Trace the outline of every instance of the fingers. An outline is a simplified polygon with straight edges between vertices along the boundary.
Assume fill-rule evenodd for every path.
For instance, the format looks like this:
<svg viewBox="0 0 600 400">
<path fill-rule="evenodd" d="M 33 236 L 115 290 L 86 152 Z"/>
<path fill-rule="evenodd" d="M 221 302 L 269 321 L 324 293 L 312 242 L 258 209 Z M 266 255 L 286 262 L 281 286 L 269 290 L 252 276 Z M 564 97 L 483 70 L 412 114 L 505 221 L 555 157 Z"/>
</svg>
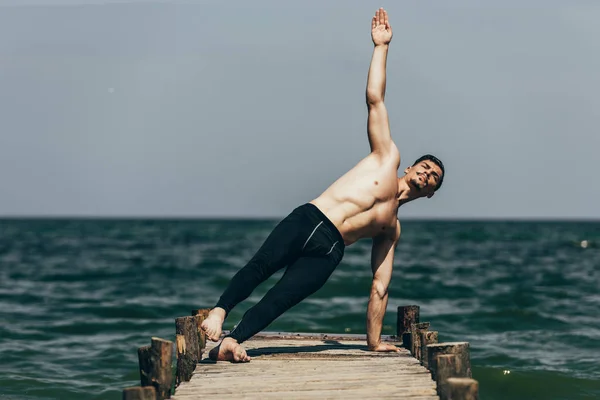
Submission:
<svg viewBox="0 0 600 400">
<path fill-rule="evenodd" d="M 389 23 L 388 13 L 387 12 L 384 8 L 381 8 L 376 11 L 375 15 L 372 20 L 372 29 L 374 29 L 380 25 L 382 25 L 387 29 L 391 29 L 391 27 Z"/>
<path fill-rule="evenodd" d="M 241 363 L 245 362 L 249 362 L 251 359 L 243 348 L 239 347 L 238 349 L 234 351 L 233 356 L 233 361 Z"/>
<path fill-rule="evenodd" d="M 386 28 L 389 29 L 390 29 L 389 18 L 388 20 L 388 15 L 387 11 L 384 10 L 383 13 L 384 11 L 384 23 Z"/>
<path fill-rule="evenodd" d="M 233 361 L 236 362 L 241 362 L 243 358 L 243 352 L 239 349 L 235 349 L 233 353 Z"/>
</svg>

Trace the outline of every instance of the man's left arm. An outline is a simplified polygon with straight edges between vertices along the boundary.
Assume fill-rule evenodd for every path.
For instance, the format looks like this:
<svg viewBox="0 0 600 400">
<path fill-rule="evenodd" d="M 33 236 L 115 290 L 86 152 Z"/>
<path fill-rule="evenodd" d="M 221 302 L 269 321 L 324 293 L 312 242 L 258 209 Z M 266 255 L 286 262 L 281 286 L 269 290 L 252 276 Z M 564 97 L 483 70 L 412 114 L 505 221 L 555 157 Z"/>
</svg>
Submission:
<svg viewBox="0 0 600 400">
<path fill-rule="evenodd" d="M 397 222 L 395 232 L 392 234 L 373 238 L 371 261 L 373 276 L 367 312 L 367 342 L 369 350 L 374 351 L 400 351 L 397 347 L 390 344 L 385 344 L 381 342 L 381 332 L 385 313 L 388 301 L 388 288 L 391 280 L 393 267 L 394 252 L 400 236 L 400 223 Z"/>
</svg>

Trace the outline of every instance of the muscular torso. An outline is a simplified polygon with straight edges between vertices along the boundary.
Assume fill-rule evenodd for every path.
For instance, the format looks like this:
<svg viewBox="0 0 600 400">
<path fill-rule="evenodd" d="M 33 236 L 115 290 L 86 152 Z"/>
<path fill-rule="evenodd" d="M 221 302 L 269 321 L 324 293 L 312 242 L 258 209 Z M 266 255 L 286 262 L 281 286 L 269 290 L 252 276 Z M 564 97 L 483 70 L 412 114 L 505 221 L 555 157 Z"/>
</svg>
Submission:
<svg viewBox="0 0 600 400">
<path fill-rule="evenodd" d="M 398 181 L 397 172 L 400 161 L 400 157 L 396 149 L 393 155 L 384 158 L 372 153 L 336 181 L 317 198 L 312 201 L 333 223 L 339 230 L 343 237 L 346 245 L 351 244 L 362 238 L 384 235 L 389 236 L 394 236 L 399 228 L 397 213 L 399 204 L 398 197 Z"/>
</svg>

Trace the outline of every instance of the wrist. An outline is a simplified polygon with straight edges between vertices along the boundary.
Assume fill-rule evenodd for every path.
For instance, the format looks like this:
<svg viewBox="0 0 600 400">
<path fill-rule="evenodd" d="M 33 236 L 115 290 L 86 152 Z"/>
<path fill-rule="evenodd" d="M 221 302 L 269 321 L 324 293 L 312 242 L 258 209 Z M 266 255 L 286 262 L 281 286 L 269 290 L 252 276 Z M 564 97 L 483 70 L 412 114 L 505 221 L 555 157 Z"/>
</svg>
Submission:
<svg viewBox="0 0 600 400">
<path fill-rule="evenodd" d="M 389 47 L 389 43 L 385 44 L 374 44 L 374 47 L 377 48 L 381 48 L 387 50 Z"/>
</svg>

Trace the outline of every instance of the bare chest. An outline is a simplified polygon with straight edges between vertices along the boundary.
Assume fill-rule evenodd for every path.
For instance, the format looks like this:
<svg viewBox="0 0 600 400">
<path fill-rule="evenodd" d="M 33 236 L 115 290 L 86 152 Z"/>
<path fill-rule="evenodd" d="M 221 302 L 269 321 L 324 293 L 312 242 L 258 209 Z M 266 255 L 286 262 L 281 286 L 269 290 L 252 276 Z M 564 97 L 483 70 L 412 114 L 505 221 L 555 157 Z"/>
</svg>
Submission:
<svg viewBox="0 0 600 400">
<path fill-rule="evenodd" d="M 363 238 L 370 238 L 382 235 L 393 235 L 397 225 L 397 211 L 398 207 L 396 201 L 386 201 L 384 202 L 378 202 L 372 207 L 347 219 L 343 224 L 344 238 L 348 240 L 348 244 Z"/>
</svg>

